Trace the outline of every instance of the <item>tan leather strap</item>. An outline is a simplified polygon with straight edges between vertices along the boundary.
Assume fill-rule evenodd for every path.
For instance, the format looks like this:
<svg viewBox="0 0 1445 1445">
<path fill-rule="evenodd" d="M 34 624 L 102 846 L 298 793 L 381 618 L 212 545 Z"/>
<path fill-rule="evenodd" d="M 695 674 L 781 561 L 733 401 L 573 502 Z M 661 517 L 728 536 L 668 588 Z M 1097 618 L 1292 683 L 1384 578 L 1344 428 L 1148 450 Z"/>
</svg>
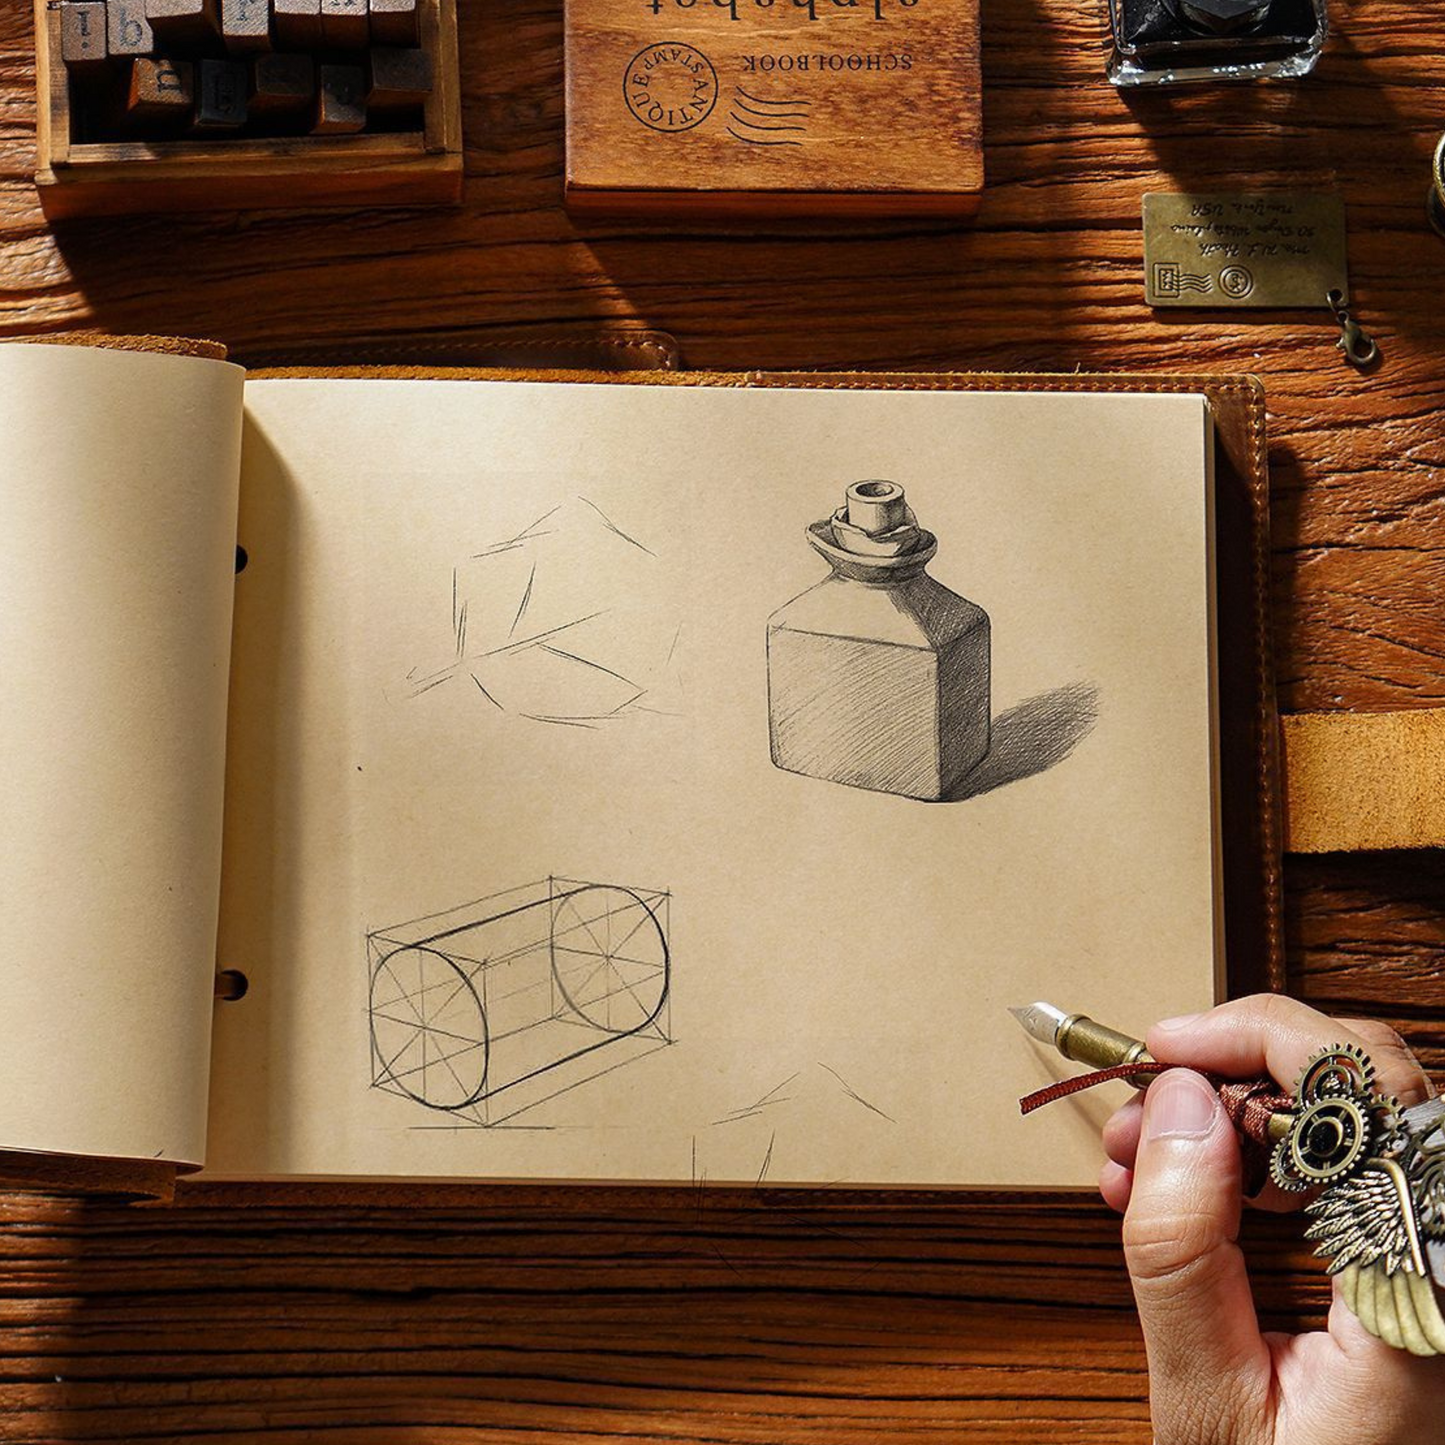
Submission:
<svg viewBox="0 0 1445 1445">
<path fill-rule="evenodd" d="M 1288 715 L 1282 718 L 1286 805 L 1285 849 L 1297 853 L 1445 847 L 1445 707 L 1377 713 L 1311 713 Z"/>
</svg>

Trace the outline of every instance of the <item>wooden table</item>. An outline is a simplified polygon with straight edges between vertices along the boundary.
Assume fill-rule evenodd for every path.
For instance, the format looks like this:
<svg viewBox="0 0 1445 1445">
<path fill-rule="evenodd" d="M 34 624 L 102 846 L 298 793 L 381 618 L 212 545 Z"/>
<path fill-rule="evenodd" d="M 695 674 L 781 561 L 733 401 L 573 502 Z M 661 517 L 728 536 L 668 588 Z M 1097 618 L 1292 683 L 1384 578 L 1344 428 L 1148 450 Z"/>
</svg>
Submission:
<svg viewBox="0 0 1445 1445">
<path fill-rule="evenodd" d="M 88 326 L 211 336 L 248 351 L 304 336 L 323 343 L 455 327 L 585 337 L 603 325 L 670 329 L 694 366 L 1255 371 L 1267 381 L 1271 410 L 1279 677 L 1284 708 L 1385 708 L 1445 702 L 1444 244 L 1423 221 L 1429 153 L 1445 121 L 1445 15 L 1398 0 L 1335 0 L 1336 33 L 1316 77 L 1299 84 L 1122 97 L 1104 84 L 1100 14 L 1076 0 L 991 0 L 986 9 L 987 199 L 974 225 L 960 231 L 919 224 L 668 235 L 631 225 L 576 225 L 561 211 L 561 0 L 462 0 L 468 202 L 458 213 L 288 215 L 109 221 L 47 229 L 29 185 L 34 119 L 29 0 L 7 0 L 0 15 L 0 335 Z M 0 1203 L 0 1425 L 5 1440 L 348 1442 L 802 1442 L 1148 1442 L 1142 1350 L 1119 1257 L 1117 1222 L 1099 1206 L 927 1199 L 903 1203 L 704 1196 L 659 1215 L 605 1190 L 562 1198 L 545 1191 L 360 1196 L 322 1208 L 304 1190 L 198 1188 L 176 1209 L 128 1211 L 13 1198 Z M 1152 315 L 1142 303 L 1139 216 L 1145 190 L 1223 188 L 1243 183 L 1338 185 L 1348 200 L 1356 309 L 1386 353 L 1378 372 L 1362 377 L 1340 362 L 1327 314 Z M 1328 1009 L 1390 1018 L 1436 1070 L 1445 1065 L 1445 859 L 1417 854 L 1289 861 L 1287 909 L 1292 990 Z M 1269 1326 L 1317 1322 L 1326 1291 L 1293 1222 L 1250 1220 L 1247 1243 Z"/>
</svg>

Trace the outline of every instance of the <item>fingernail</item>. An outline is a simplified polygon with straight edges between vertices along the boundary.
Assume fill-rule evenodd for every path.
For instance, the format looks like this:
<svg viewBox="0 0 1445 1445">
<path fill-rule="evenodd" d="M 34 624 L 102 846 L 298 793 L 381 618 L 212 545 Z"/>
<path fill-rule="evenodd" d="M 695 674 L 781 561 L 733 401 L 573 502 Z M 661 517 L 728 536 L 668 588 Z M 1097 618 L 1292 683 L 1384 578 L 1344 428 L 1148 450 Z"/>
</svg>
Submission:
<svg viewBox="0 0 1445 1445">
<path fill-rule="evenodd" d="M 1155 1025 L 1156 1029 L 1167 1032 L 1183 1030 L 1187 1028 L 1203 1016 L 1197 1012 L 1160 1021 Z"/>
<path fill-rule="evenodd" d="M 1214 1089 L 1198 1075 L 1186 1070 L 1174 1070 L 1159 1077 L 1147 1091 L 1145 1106 L 1145 1131 L 1148 1139 L 1183 1138 L 1199 1138 L 1209 1134 L 1220 1106 Z"/>
</svg>

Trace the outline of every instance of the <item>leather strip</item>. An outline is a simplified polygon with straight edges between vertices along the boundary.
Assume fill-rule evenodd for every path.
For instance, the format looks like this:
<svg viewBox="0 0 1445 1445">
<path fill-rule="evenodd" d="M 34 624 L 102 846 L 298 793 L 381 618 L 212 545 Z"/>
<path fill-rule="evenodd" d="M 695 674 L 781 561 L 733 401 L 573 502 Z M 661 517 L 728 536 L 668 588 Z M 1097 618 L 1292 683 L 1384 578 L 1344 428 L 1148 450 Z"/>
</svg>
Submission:
<svg viewBox="0 0 1445 1445">
<path fill-rule="evenodd" d="M 1327 712 L 1287 715 L 1282 720 L 1286 802 L 1286 848 L 1297 853 L 1445 847 L 1445 707 L 1376 713 Z"/>
</svg>

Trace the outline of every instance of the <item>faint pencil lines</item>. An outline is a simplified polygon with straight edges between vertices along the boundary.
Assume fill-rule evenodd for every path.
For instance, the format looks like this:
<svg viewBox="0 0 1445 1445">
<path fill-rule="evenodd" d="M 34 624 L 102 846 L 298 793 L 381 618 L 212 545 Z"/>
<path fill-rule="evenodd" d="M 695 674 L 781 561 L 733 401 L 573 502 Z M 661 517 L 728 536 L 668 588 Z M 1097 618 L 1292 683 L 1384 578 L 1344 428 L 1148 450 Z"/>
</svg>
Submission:
<svg viewBox="0 0 1445 1445">
<path fill-rule="evenodd" d="M 493 711 L 541 724 L 593 731 L 635 714 L 675 715 L 658 685 L 669 682 L 681 627 L 663 598 L 664 577 L 653 548 L 584 495 L 550 507 L 527 526 L 474 553 L 451 569 L 451 643 L 446 666 L 413 666 L 405 676 L 406 697 L 418 698 L 454 679 L 470 677 Z"/>
<path fill-rule="evenodd" d="M 892 1116 L 865 1098 L 849 1085 L 837 1071 L 825 1063 L 819 1060 L 819 1066 L 834 1077 L 847 1095 L 861 1105 L 891 1123 L 898 1122 Z"/>
<path fill-rule="evenodd" d="M 798 1079 L 800 1071 L 797 1071 L 776 1085 L 760 1098 L 752 1103 L 731 1111 L 718 1119 L 713 1121 L 714 1125 L 728 1124 L 759 1116 L 768 1109 L 791 1101 L 792 1095 L 782 1095 L 782 1091 Z"/>
</svg>

